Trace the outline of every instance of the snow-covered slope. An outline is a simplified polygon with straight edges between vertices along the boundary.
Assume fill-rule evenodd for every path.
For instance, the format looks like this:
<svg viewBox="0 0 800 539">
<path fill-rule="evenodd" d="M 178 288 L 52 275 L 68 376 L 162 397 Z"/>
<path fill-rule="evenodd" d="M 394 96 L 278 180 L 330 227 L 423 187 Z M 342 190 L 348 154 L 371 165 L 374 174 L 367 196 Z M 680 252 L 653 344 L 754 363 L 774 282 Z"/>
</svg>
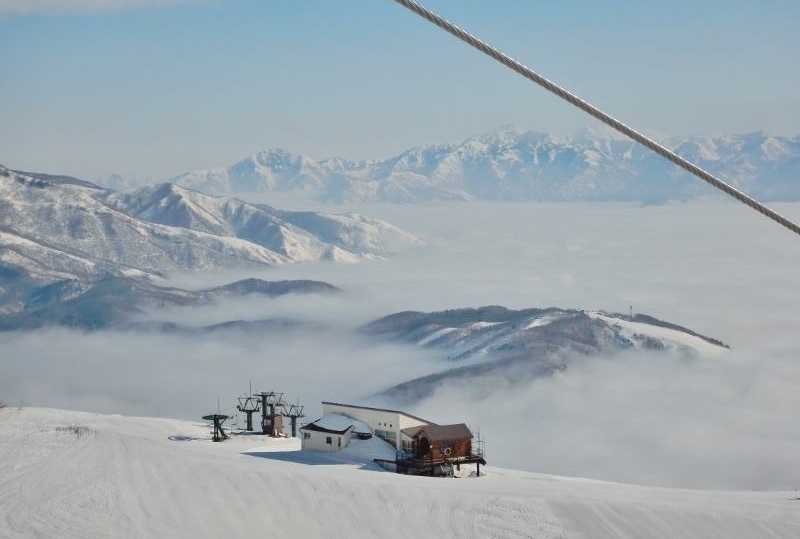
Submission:
<svg viewBox="0 0 800 539">
<path fill-rule="evenodd" d="M 5 263 L 19 262 L 32 273 L 46 277 L 49 272 L 84 277 L 95 268 L 120 273 L 130 269 L 148 272 L 161 272 L 181 269 L 206 270 L 229 267 L 273 265 L 290 261 L 287 257 L 255 244 L 233 237 L 227 237 L 144 221 L 127 215 L 103 203 L 98 197 L 103 191 L 78 185 L 55 183 L 0 170 L 0 229 L 7 231 L 0 260 Z M 75 260 L 90 261 L 77 267 Z M 30 248 L 31 241 L 41 247 Z"/>
<path fill-rule="evenodd" d="M 636 317 L 632 320 L 622 316 L 610 316 L 606 313 L 598 312 L 587 312 L 588 316 L 606 323 L 623 339 L 627 340 L 635 346 L 642 347 L 649 338 L 661 343 L 664 348 L 696 354 L 705 357 L 712 357 L 723 353 L 726 349 L 717 341 L 698 335 L 683 328 L 667 327 L 641 321 Z"/>
<path fill-rule="evenodd" d="M 22 268 L 35 278 L 44 281 L 68 278 L 83 278 L 109 274 L 161 273 L 177 270 L 212 270 L 222 268 L 262 267 L 296 261 L 317 260 L 351 261 L 396 251 L 420 242 L 413 236 L 387 223 L 352 214 L 340 215 L 283 212 L 264 206 L 255 206 L 233 199 L 212 197 L 167 184 L 142 189 L 134 193 L 122 194 L 102 189 L 86 182 L 69 181 L 49 176 L 30 177 L 0 167 L 0 264 Z"/>
<path fill-rule="evenodd" d="M 399 384 L 383 392 L 384 396 L 400 403 L 414 402 L 430 395 L 446 381 L 478 381 L 488 376 L 498 376 L 517 382 L 562 371 L 577 357 L 588 357 L 634 350 L 672 353 L 682 357 L 711 357 L 725 352 L 728 348 L 722 342 L 696 333 L 686 328 L 645 315 L 637 314 L 632 321 L 623 315 L 556 308 L 512 310 L 499 306 L 488 306 L 475 309 L 459 309 L 429 313 L 417 312 L 396 313 L 372 322 L 361 330 L 366 334 L 438 350 L 449 359 L 439 372 Z"/>
<path fill-rule="evenodd" d="M 602 132 L 585 131 L 570 137 L 506 128 L 459 142 L 415 148 L 383 161 L 352 162 L 341 159 L 329 159 L 318 162 L 308 156 L 295 156 L 283 150 L 261 152 L 228 168 L 193 172 L 174 179 L 175 183 L 198 190 L 221 194 L 264 191 L 296 191 L 315 192 L 324 200 L 336 202 L 373 201 L 408 203 L 429 200 L 467 200 L 471 199 L 565 201 L 629 200 L 653 203 L 690 198 L 714 191 L 659 157 L 628 140 Z M 719 174 L 735 186 L 765 200 L 800 200 L 800 138 L 778 137 L 759 132 L 740 135 L 696 136 L 665 140 L 665 144 L 706 169 Z"/>
<path fill-rule="evenodd" d="M 219 236 L 236 237 L 266 248 L 295 261 L 321 260 L 354 261 L 361 257 L 389 253 L 408 248 L 419 243 L 417 238 L 387 223 L 355 214 L 336 215 L 311 212 L 293 212 L 283 211 L 264 205 L 253 205 L 237 199 L 211 196 L 167 183 L 123 193 L 110 193 L 102 197 L 103 202 L 124 213 L 151 222 L 180 227 Z"/>
<path fill-rule="evenodd" d="M 0 409 L 0 536 L 10 539 L 41 537 L 79 538 L 116 537 L 161 537 L 182 538 L 263 536 L 296 538 L 365 537 L 449 537 L 638 539 L 759 538 L 791 539 L 800 536 L 800 519 L 793 493 L 698 491 L 644 487 L 497 469 L 488 466 L 482 478 L 440 479 L 405 476 L 382 471 L 365 459 L 366 452 L 355 451 L 328 456 L 298 452 L 298 439 L 266 439 L 259 436 L 240 436 L 223 443 L 210 443 L 209 429 L 198 421 L 112 416 L 47 409 Z"/>
</svg>

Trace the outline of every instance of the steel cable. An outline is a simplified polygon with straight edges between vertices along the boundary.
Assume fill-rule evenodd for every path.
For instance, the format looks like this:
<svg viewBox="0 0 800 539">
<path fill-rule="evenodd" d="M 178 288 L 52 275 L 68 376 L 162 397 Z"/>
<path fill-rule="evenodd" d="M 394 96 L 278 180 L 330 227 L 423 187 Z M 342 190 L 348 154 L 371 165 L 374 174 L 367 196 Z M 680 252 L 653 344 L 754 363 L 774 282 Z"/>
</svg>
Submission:
<svg viewBox="0 0 800 539">
<path fill-rule="evenodd" d="M 393 0 L 396 2 L 499 62 L 609 126 L 715 187 L 790 230 L 800 235 L 800 226 L 723 181 L 669 149 L 644 135 L 548 79 L 425 7 L 412 0 Z"/>
</svg>

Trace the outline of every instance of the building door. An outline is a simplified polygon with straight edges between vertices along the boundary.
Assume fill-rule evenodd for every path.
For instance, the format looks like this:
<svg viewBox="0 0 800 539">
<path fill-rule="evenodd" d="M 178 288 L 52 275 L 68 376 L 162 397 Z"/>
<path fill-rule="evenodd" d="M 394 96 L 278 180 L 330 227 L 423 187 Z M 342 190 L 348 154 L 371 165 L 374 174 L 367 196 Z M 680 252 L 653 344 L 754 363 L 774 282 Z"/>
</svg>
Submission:
<svg viewBox="0 0 800 539">
<path fill-rule="evenodd" d="M 417 454 L 418 457 L 424 457 L 430 453 L 430 443 L 427 437 L 422 437 L 419 442 L 417 449 L 418 449 Z"/>
</svg>

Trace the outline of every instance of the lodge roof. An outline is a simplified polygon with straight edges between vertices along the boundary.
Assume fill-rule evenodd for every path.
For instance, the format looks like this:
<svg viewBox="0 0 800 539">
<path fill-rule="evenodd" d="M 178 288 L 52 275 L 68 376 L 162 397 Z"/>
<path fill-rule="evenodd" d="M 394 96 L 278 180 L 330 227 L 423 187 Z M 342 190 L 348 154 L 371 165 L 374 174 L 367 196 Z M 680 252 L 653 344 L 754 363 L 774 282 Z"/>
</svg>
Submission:
<svg viewBox="0 0 800 539">
<path fill-rule="evenodd" d="M 343 430 L 335 430 L 327 428 L 322 427 L 318 425 L 314 422 L 313 422 L 300 427 L 300 430 L 315 431 L 336 434 L 344 434 L 354 427 L 351 425 Z"/>
<path fill-rule="evenodd" d="M 335 413 L 330 413 L 304 426 L 307 430 L 313 430 L 332 433 L 343 434 L 352 429 L 354 433 L 369 434 L 373 433 L 368 425 L 361 421 L 343 414 Z M 312 426 L 311 428 L 306 428 Z"/>
<path fill-rule="evenodd" d="M 461 424 L 443 425 L 423 425 L 403 429 L 400 431 L 413 439 L 423 431 L 430 441 L 434 441 L 460 439 L 471 439 L 473 436 L 466 424 L 462 423 Z"/>
<path fill-rule="evenodd" d="M 322 401 L 323 405 L 327 404 L 330 405 L 346 407 L 374 411 L 392 413 L 401 414 L 405 416 L 422 422 L 431 425 L 436 425 L 436 424 L 427 420 L 407 413 L 399 410 L 386 409 L 371 407 L 339 403 L 327 401 Z"/>
</svg>

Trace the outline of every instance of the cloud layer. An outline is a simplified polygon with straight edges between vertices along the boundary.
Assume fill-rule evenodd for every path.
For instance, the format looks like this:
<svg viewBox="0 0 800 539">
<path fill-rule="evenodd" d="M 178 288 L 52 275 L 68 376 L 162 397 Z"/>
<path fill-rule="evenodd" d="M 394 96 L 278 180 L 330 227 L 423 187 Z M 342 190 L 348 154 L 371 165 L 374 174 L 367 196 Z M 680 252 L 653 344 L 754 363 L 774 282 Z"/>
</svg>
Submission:
<svg viewBox="0 0 800 539">
<path fill-rule="evenodd" d="M 513 385 L 502 379 L 442 388 L 437 394 L 416 406 L 417 412 L 438 410 L 446 420 L 459 421 L 468 416 L 487 439 L 487 458 L 491 463 L 549 473 L 664 486 L 735 489 L 793 489 L 800 485 L 800 467 L 795 456 L 800 443 L 800 431 L 792 427 L 792 414 L 800 405 L 800 396 L 795 389 L 800 381 L 800 368 L 793 359 L 799 350 L 795 347 L 763 353 L 734 353 L 722 358 L 681 362 L 667 356 L 634 354 L 608 358 L 595 358 L 575 364 L 554 378 Z"/>
<path fill-rule="evenodd" d="M 487 437 L 487 455 L 492 465 L 647 484 L 717 488 L 794 488 L 800 484 L 800 470 L 793 459 L 800 449 L 796 420 L 800 348 L 796 335 L 800 322 L 796 291 L 800 289 L 800 241 L 755 213 L 730 203 L 701 202 L 654 207 L 606 204 L 465 204 L 438 206 L 353 208 L 391 221 L 427 238 L 429 245 L 405 256 L 351 265 L 317 263 L 281 267 L 255 276 L 268 279 L 307 278 L 326 280 L 344 289 L 344 294 L 329 297 L 291 296 L 273 300 L 254 298 L 223 303 L 213 310 L 173 310 L 148 316 L 200 325 L 231 319 L 290 317 L 323 324 L 327 330 L 251 335 L 233 333 L 200 338 L 177 335 L 85 334 L 59 330 L 29 334 L 5 334 L 0 342 L 0 398 L 11 404 L 50 406 L 106 412 L 195 418 L 215 409 L 217 396 L 229 412 L 251 378 L 257 390 L 281 390 L 306 405 L 311 420 L 323 399 L 357 401 L 392 384 L 441 369 L 445 361 L 420 348 L 380 344 L 354 335 L 352 329 L 378 316 L 405 309 L 432 310 L 500 303 L 511 308 L 552 306 L 644 312 L 731 343 L 733 351 L 717 358 L 686 361 L 659 355 L 626 355 L 581 361 L 558 377 L 509 386 L 506 381 L 487 378 L 470 384 L 445 386 L 430 399 L 416 404 L 411 411 L 438 422 L 465 421 Z M 202 287 L 252 275 L 232 272 L 226 274 L 173 276 L 174 284 Z M 797 219 L 800 204 L 785 204 L 777 209 Z"/>
</svg>

